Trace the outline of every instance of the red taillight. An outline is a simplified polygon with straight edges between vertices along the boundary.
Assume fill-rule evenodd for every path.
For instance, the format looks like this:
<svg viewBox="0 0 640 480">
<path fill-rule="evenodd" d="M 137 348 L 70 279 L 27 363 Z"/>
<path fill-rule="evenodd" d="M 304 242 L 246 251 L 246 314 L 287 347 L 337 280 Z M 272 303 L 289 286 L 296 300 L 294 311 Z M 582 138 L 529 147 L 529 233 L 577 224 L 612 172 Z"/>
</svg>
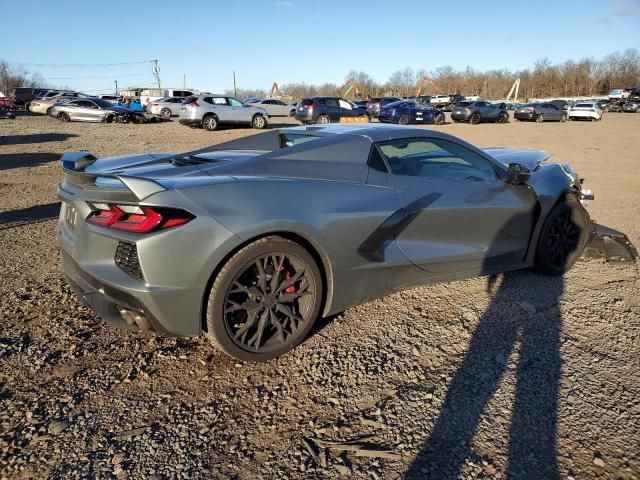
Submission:
<svg viewBox="0 0 640 480">
<path fill-rule="evenodd" d="M 310 105 L 306 108 L 308 108 L 308 112 L 311 113 L 313 112 L 313 107 L 314 109 L 313 105 Z"/>
<path fill-rule="evenodd" d="M 172 228 L 186 223 L 193 219 L 193 215 L 183 210 L 157 207 L 93 203 L 89 205 L 94 209 L 87 218 L 87 222 L 93 224 L 111 229 L 133 233 L 143 234 L 151 232 L 155 230 L 162 230 Z"/>
</svg>

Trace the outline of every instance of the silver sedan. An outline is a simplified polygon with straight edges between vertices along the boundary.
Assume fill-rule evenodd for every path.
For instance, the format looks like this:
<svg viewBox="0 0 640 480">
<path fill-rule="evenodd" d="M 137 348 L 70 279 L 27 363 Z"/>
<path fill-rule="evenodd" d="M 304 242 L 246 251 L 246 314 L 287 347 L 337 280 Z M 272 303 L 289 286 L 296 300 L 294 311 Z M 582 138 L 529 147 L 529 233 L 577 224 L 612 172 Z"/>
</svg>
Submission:
<svg viewBox="0 0 640 480">
<path fill-rule="evenodd" d="M 270 117 L 277 116 L 294 116 L 296 111 L 296 107 L 290 104 L 286 104 L 280 100 L 274 99 L 263 99 L 251 102 L 251 105 L 264 108 L 267 112 Z"/>
<path fill-rule="evenodd" d="M 64 122 L 74 121 L 95 122 L 104 122 L 109 123 L 124 119 L 128 121 L 132 121 L 137 117 L 142 117 L 140 113 L 133 112 L 129 109 L 121 107 L 115 106 L 108 101 L 97 98 L 80 99 L 62 103 L 57 103 L 51 108 L 50 115 Z"/>
<path fill-rule="evenodd" d="M 172 116 L 178 116 L 183 102 L 185 99 L 181 97 L 165 97 L 160 99 L 155 100 L 147 105 L 147 111 L 152 114 L 161 116 L 164 119 L 168 119 Z"/>
</svg>

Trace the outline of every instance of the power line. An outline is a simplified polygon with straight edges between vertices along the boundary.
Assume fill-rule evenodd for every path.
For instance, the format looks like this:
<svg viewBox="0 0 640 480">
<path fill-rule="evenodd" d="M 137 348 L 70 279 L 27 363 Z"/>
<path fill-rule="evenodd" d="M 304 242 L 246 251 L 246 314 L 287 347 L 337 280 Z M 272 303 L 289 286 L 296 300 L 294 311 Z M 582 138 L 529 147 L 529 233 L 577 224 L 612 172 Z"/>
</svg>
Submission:
<svg viewBox="0 0 640 480">
<path fill-rule="evenodd" d="M 11 65 L 29 66 L 34 67 L 47 68 L 51 67 L 52 68 L 62 67 L 67 68 L 74 68 L 97 67 L 107 67 L 129 65 L 149 64 L 153 64 L 157 62 L 157 60 L 146 60 L 148 61 L 128 62 L 107 63 L 97 64 L 61 64 L 39 63 L 15 62 L 5 62 Z"/>
<path fill-rule="evenodd" d="M 138 74 L 124 75 L 116 74 L 104 76 L 96 76 L 74 77 L 45 77 L 45 80 L 71 80 L 94 79 L 117 78 L 137 77 L 141 77 L 143 76 L 147 77 L 150 75 L 147 73 L 143 74 Z"/>
</svg>

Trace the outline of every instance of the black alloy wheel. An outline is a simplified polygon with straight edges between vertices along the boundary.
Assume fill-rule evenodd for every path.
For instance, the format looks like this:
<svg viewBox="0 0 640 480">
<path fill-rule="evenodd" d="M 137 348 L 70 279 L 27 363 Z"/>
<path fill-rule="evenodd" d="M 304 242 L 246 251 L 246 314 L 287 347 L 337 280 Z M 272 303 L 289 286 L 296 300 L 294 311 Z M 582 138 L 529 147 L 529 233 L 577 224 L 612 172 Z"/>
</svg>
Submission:
<svg viewBox="0 0 640 480">
<path fill-rule="evenodd" d="M 300 245 L 280 237 L 269 237 L 257 241 L 242 249 L 228 261 L 218 275 L 211 289 L 207 311 L 207 335 L 227 353 L 242 360 L 259 361 L 271 359 L 293 348 L 302 341 L 312 327 L 318 314 L 322 297 L 323 287 L 319 270 L 312 256 Z"/>
<path fill-rule="evenodd" d="M 479 113 L 476 113 L 472 115 L 470 119 L 470 123 L 473 125 L 476 125 L 480 123 L 481 117 Z"/>
<path fill-rule="evenodd" d="M 588 214 L 584 208 L 575 200 L 567 200 L 556 205 L 549 214 L 542 229 L 537 248 L 534 269 L 540 273 L 551 275 L 560 275 L 569 270 L 581 255 L 588 239 L 588 232 L 590 221 Z"/>
</svg>

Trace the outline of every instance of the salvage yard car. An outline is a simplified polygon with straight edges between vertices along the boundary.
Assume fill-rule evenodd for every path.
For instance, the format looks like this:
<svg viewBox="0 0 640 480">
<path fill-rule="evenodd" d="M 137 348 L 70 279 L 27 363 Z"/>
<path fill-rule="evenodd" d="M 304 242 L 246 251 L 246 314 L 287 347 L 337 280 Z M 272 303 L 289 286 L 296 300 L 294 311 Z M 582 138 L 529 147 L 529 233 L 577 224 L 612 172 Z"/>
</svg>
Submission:
<svg viewBox="0 0 640 480">
<path fill-rule="evenodd" d="M 186 99 L 181 106 L 179 122 L 184 125 L 195 127 L 202 127 L 207 130 L 212 131 L 217 130 L 221 124 L 236 125 L 249 125 L 257 129 L 264 129 L 268 123 L 268 113 L 262 108 L 248 105 L 233 97 L 224 95 L 204 94 Z"/>
<path fill-rule="evenodd" d="M 509 115 L 505 104 L 494 104 L 483 101 L 462 101 L 455 105 L 452 110 L 451 115 L 451 119 L 455 122 L 468 122 L 474 125 L 483 122 L 487 122 L 504 123 L 508 121 Z"/>
<path fill-rule="evenodd" d="M 149 113 L 160 116 L 164 119 L 168 119 L 172 116 L 177 116 L 180 114 L 180 110 L 185 99 L 181 97 L 165 97 L 153 101 L 148 104 L 146 108 Z"/>
<path fill-rule="evenodd" d="M 289 116 L 293 117 L 296 111 L 296 107 L 290 104 L 287 104 L 280 100 L 276 99 L 258 99 L 250 102 L 252 106 L 260 107 L 264 109 L 270 117 L 279 116 Z"/>
<path fill-rule="evenodd" d="M 601 120 L 603 112 L 600 109 L 596 103 L 592 103 L 580 102 L 571 107 L 568 113 L 569 119 L 574 120 L 583 120 L 597 121 Z"/>
<path fill-rule="evenodd" d="M 142 123 L 145 117 L 139 112 L 134 112 L 129 109 L 113 105 L 111 102 L 94 97 L 75 100 L 57 102 L 50 110 L 49 115 L 63 122 L 75 121 L 88 122 L 103 122 L 107 123 L 118 122 L 131 122 Z"/>
<path fill-rule="evenodd" d="M 304 124 L 314 123 L 323 124 L 328 124 L 334 122 L 339 122 L 341 118 L 354 118 L 369 119 L 367 112 L 366 107 L 356 105 L 348 100 L 339 97 L 319 96 L 317 97 L 304 97 L 298 104 L 295 116 L 296 120 Z"/>
<path fill-rule="evenodd" d="M 514 113 L 514 118 L 519 121 L 526 120 L 533 120 L 539 123 L 546 121 L 556 121 L 565 122 L 567 119 L 567 113 L 553 104 L 548 102 L 541 102 L 537 103 L 530 103 L 520 107 Z"/>
<path fill-rule="evenodd" d="M 640 101 L 636 100 L 627 100 L 624 104 L 622 108 L 623 112 L 632 113 L 639 113 L 640 111 Z"/>
<path fill-rule="evenodd" d="M 379 110 L 378 121 L 385 123 L 394 123 L 402 125 L 415 124 L 435 124 L 440 125 L 444 124 L 445 118 L 445 114 L 439 109 L 433 106 L 412 100 L 400 100 L 386 105 Z"/>
<path fill-rule="evenodd" d="M 65 176 L 57 191 L 62 203 L 56 238 L 65 275 L 76 294 L 110 324 L 133 330 L 153 330 L 166 335 L 195 336 L 203 333 L 225 352 L 241 360 L 265 361 L 289 351 L 304 339 L 319 317 L 331 315 L 366 301 L 418 285 L 526 268 L 547 275 L 561 275 L 572 267 L 590 238 L 594 226 L 581 202 L 585 196 L 580 179 L 568 165 L 550 162 L 547 152 L 498 148 L 480 149 L 454 136 L 425 129 L 382 124 L 299 126 L 270 131 L 184 154 L 142 154 L 98 159 L 87 152 L 66 152 L 60 161 Z"/>
</svg>

